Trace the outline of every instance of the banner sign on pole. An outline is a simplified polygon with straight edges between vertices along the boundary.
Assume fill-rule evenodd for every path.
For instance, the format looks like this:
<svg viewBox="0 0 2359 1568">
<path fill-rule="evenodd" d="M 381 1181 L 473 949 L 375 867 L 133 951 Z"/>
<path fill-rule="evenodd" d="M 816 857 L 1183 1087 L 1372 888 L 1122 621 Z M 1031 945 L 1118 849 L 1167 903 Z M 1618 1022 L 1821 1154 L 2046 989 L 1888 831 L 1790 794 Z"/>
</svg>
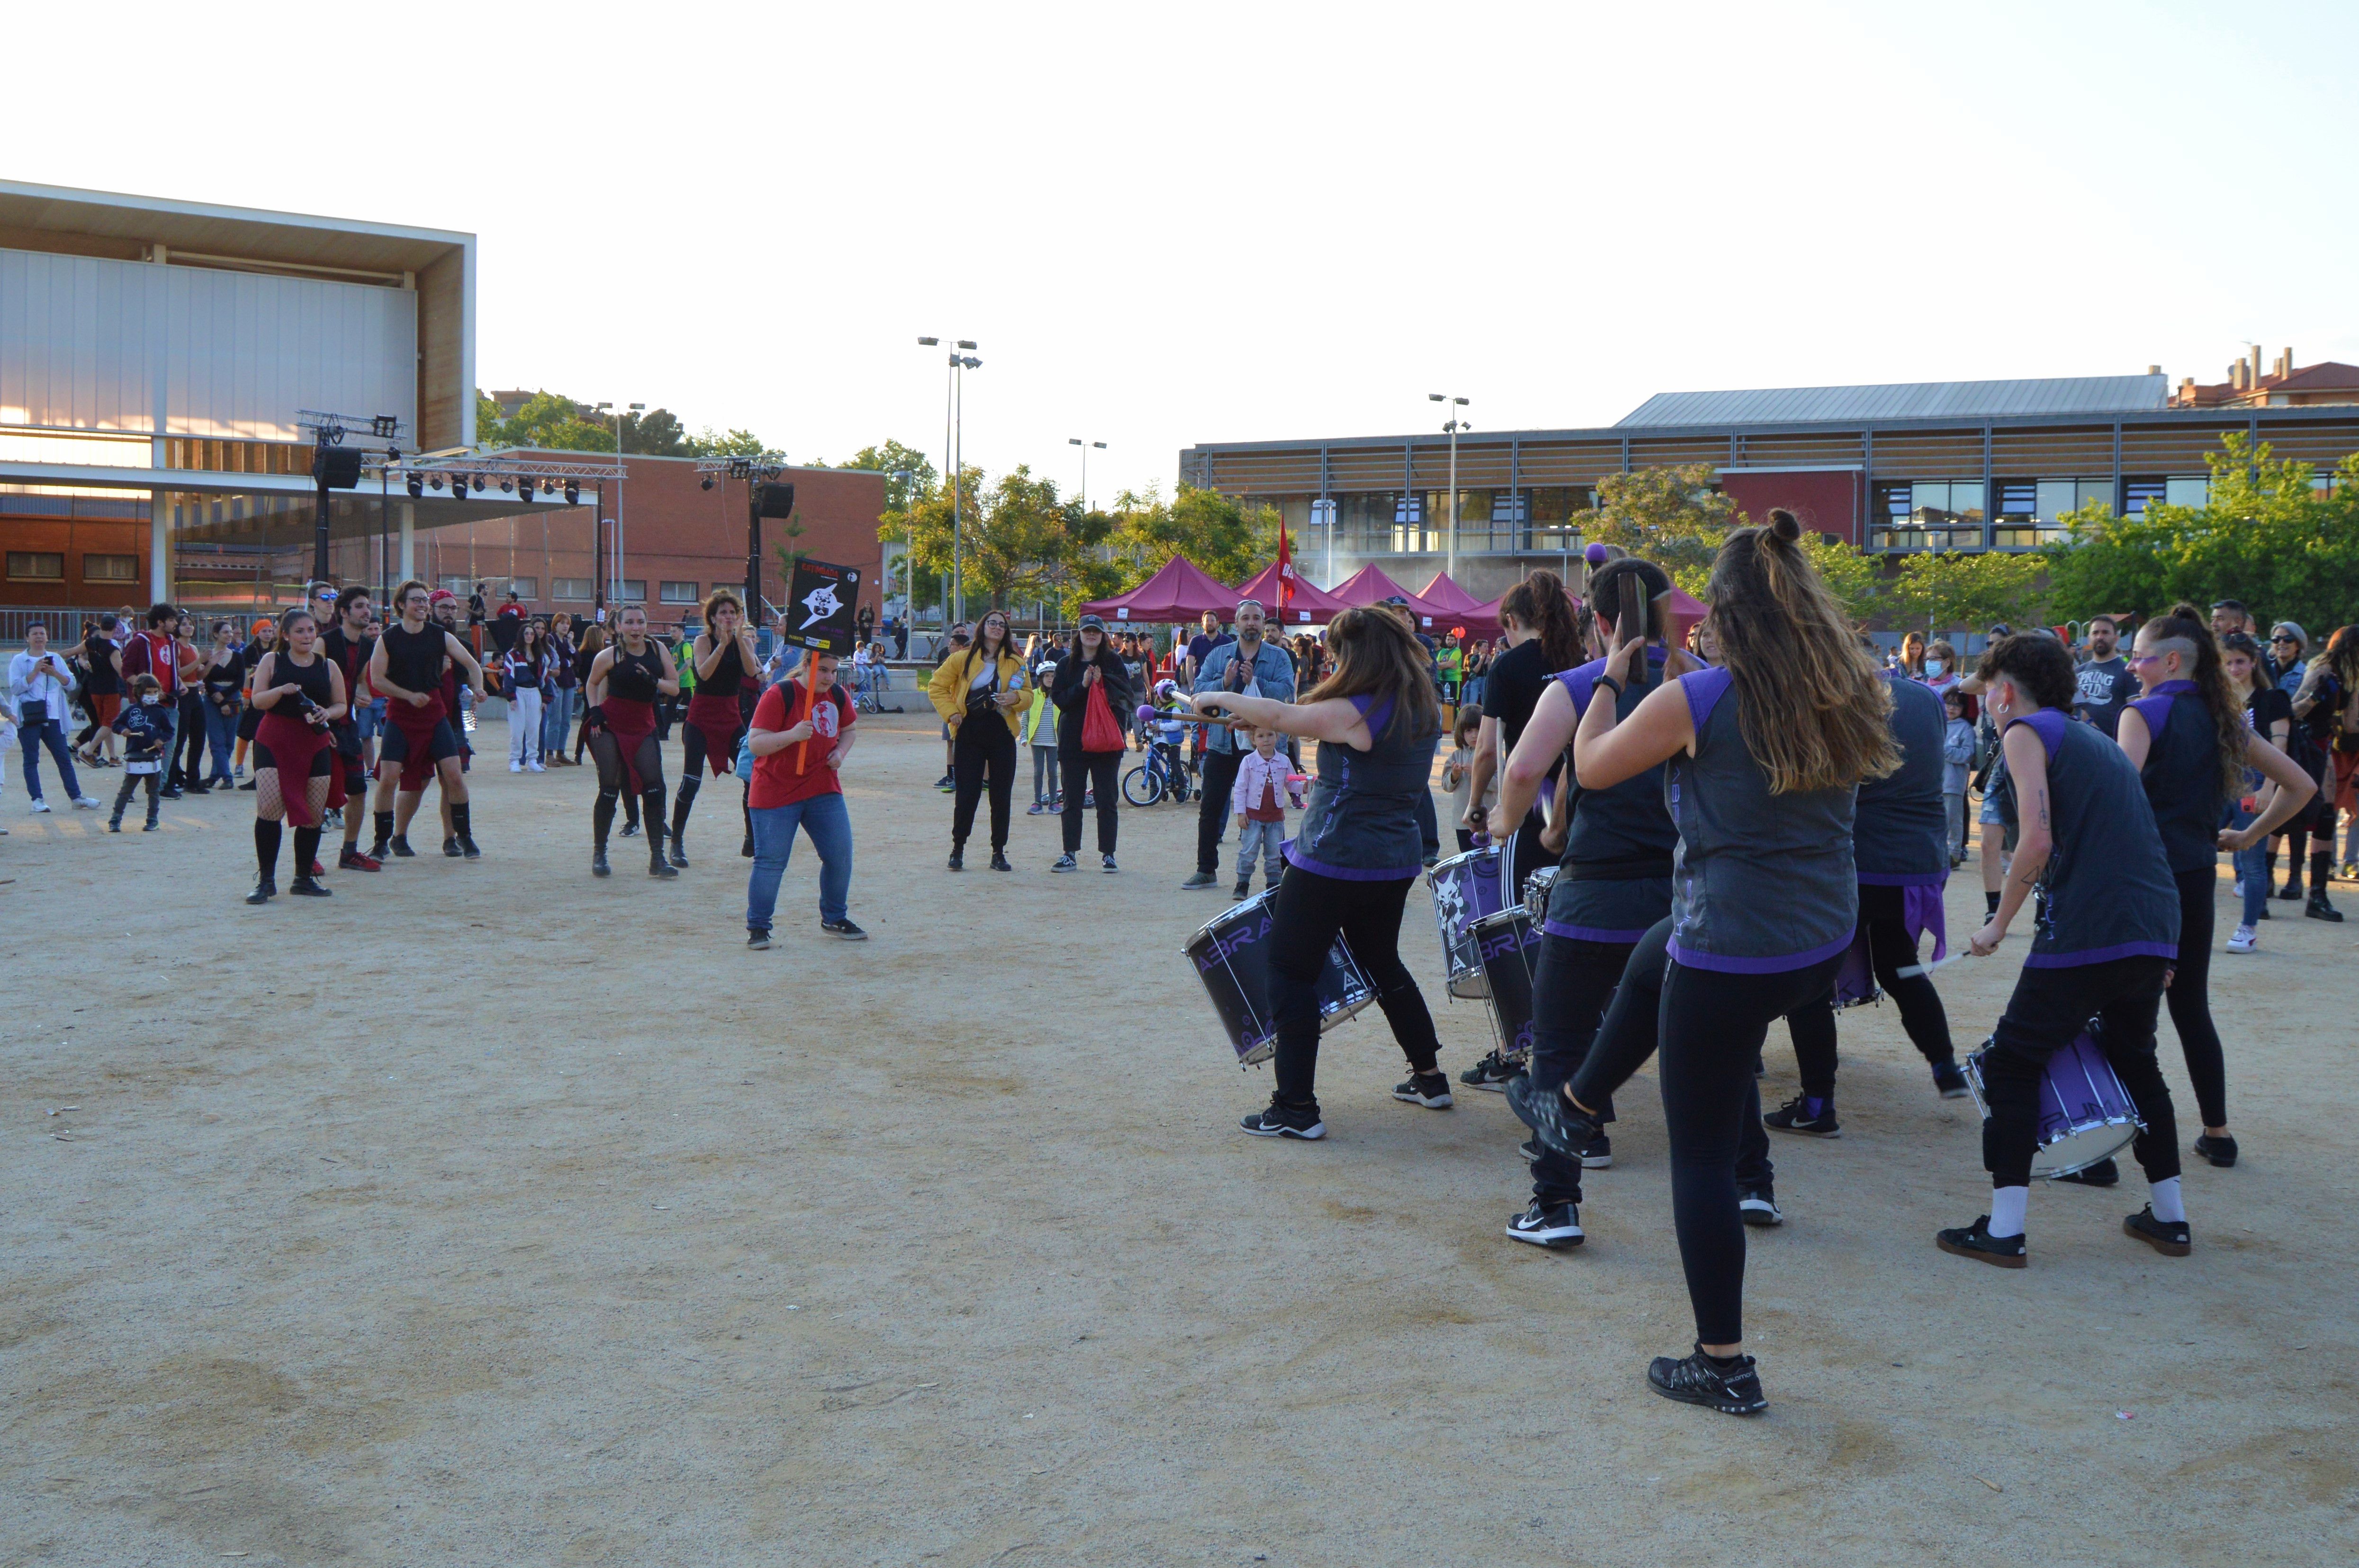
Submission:
<svg viewBox="0 0 2359 1568">
<path fill-rule="evenodd" d="M 847 657 L 854 652 L 857 633 L 855 621 L 861 578 L 860 569 L 806 559 L 796 563 L 780 628 L 783 639 L 810 650 Z"/>
</svg>

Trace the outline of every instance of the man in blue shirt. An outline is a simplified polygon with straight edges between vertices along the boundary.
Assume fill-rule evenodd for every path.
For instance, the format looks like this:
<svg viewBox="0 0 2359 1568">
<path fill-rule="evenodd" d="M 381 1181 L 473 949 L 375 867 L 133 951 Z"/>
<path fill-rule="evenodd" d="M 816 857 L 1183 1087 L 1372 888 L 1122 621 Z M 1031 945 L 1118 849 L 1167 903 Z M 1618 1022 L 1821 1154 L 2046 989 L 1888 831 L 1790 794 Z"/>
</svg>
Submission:
<svg viewBox="0 0 2359 1568">
<path fill-rule="evenodd" d="M 1295 698 L 1294 662 L 1283 648 L 1264 640 L 1267 613 L 1259 600 L 1242 599 L 1234 614 L 1235 640 L 1212 645 L 1205 653 L 1194 676 L 1191 690 L 1195 693 L 1221 691 L 1256 695 L 1290 703 Z M 1201 778 L 1197 872 L 1180 885 L 1186 890 L 1220 887 L 1219 850 L 1230 815 L 1230 797 L 1242 755 L 1237 739 L 1225 726 L 1210 727 Z"/>
</svg>

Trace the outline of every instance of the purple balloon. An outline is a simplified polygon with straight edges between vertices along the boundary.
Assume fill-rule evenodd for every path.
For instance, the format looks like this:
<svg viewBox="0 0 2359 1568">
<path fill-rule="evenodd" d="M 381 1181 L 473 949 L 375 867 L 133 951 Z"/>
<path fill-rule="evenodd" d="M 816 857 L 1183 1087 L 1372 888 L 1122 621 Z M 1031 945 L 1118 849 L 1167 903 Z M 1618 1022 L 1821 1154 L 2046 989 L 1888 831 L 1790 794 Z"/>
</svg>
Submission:
<svg viewBox="0 0 2359 1568">
<path fill-rule="evenodd" d="M 1608 558 L 1607 546 L 1602 542 L 1589 544 L 1584 552 L 1584 560 L 1593 567 L 1603 565 Z"/>
</svg>

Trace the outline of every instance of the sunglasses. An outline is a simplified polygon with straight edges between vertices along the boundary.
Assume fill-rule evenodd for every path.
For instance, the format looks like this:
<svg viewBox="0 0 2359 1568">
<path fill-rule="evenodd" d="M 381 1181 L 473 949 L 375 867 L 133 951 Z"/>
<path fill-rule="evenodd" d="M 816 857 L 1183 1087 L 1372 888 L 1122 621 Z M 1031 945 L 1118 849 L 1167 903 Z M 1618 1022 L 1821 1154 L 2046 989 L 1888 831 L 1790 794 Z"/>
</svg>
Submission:
<svg viewBox="0 0 2359 1568">
<path fill-rule="evenodd" d="M 2271 644 L 2283 643 L 2299 646 L 2299 639 L 2288 635 L 2277 635 L 2270 638 Z"/>
</svg>

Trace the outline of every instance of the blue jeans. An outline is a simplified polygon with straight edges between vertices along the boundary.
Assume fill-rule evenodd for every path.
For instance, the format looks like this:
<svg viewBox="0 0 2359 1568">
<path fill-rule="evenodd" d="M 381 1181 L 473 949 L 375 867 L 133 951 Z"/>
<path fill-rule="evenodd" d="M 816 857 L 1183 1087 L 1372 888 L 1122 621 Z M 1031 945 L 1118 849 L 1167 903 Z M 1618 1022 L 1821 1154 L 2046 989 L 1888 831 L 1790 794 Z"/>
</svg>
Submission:
<svg viewBox="0 0 2359 1568">
<path fill-rule="evenodd" d="M 2242 925 L 2252 927 L 2264 916 L 2270 890 L 2270 873 L 2266 862 L 2268 840 L 2265 838 L 2251 849 L 2234 852 L 2233 862 L 2236 876 L 2242 886 Z M 2240 828 L 2256 820 L 2255 815 L 2243 811 L 2236 802 L 2231 801 L 2228 807 L 2228 826 Z"/>
<path fill-rule="evenodd" d="M 767 932 L 771 926 L 780 882 L 788 861 L 798 825 L 810 836 L 821 859 L 820 907 L 823 922 L 846 919 L 853 863 L 853 838 L 843 795 L 831 791 L 788 806 L 753 809 L 749 812 L 755 846 L 754 866 L 749 877 L 747 926 L 749 932 Z"/>
<path fill-rule="evenodd" d="M 29 799 L 39 802 L 43 797 L 38 764 L 39 751 L 45 744 L 55 760 L 69 802 L 83 797 L 60 719 L 49 718 L 19 724 L 19 741 L 23 756 L 24 783 Z"/>
<path fill-rule="evenodd" d="M 224 714 L 217 704 L 209 700 L 203 704 L 208 744 L 212 758 L 212 765 L 209 782 L 226 784 L 234 782 L 232 773 L 232 754 L 238 718 L 234 712 Z"/>
<path fill-rule="evenodd" d="M 550 686 L 544 690 L 540 743 L 542 751 L 549 753 L 559 753 L 564 751 L 576 688 Z"/>
<path fill-rule="evenodd" d="M 380 698 L 356 705 L 353 711 L 357 739 L 364 745 L 378 738 L 384 730 L 386 707 L 385 699 Z"/>
</svg>

